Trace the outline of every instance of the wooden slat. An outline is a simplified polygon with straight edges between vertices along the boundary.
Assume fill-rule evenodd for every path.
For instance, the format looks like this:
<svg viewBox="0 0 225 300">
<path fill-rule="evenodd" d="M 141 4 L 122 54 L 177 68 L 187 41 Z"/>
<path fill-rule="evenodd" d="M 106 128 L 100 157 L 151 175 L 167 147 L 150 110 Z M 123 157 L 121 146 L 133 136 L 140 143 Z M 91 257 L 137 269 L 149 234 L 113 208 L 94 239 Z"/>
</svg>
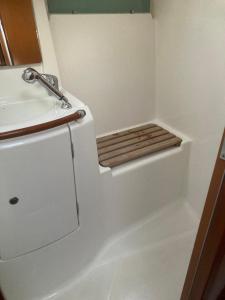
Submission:
<svg viewBox="0 0 225 300">
<path fill-rule="evenodd" d="M 174 135 L 169 133 L 168 134 L 161 136 L 155 138 L 149 139 L 145 141 L 130 145 L 130 146 L 125 147 L 112 151 L 106 153 L 99 156 L 99 161 L 101 162 L 110 159 L 114 157 L 119 156 L 125 153 L 129 156 L 129 152 L 132 152 L 145 147 L 152 145 L 174 138 Z"/>
<path fill-rule="evenodd" d="M 134 144 L 140 142 L 145 141 L 150 139 L 150 137 L 152 138 L 164 135 L 168 133 L 168 131 L 166 130 L 162 130 L 149 134 L 144 135 L 136 138 L 130 139 L 120 143 L 118 143 L 108 146 L 98 149 L 98 152 L 99 156 L 102 154 L 118 149 Z"/>
<path fill-rule="evenodd" d="M 179 137 L 175 137 L 168 140 L 152 145 L 124 154 L 118 156 L 104 161 L 100 161 L 100 164 L 105 167 L 114 167 L 134 159 L 162 150 L 166 149 L 173 146 L 179 146 L 182 141 Z"/>
<path fill-rule="evenodd" d="M 125 134 L 121 136 L 117 137 L 115 137 L 111 139 L 101 142 L 100 143 L 98 138 L 97 140 L 97 143 L 98 149 L 101 149 L 107 146 L 113 145 L 117 143 L 119 143 L 135 138 L 148 134 L 150 134 L 154 132 L 162 130 L 162 128 L 158 126 L 154 126 L 154 127 L 142 130 L 140 130 L 136 132 L 128 134 Z M 151 135 L 149 135 L 149 138 L 151 138 Z"/>
<path fill-rule="evenodd" d="M 181 144 L 182 140 L 173 134 L 159 126 L 154 124 L 146 124 L 146 125 L 137 127 L 127 130 L 119 132 L 103 137 L 97 139 L 97 144 L 99 160 L 100 165 L 107 167 L 114 167 L 129 161 L 149 154 L 175 146 L 179 146 Z"/>
<path fill-rule="evenodd" d="M 104 142 L 110 140 L 114 138 L 123 137 L 121 136 L 127 135 L 131 133 L 132 133 L 143 130 L 157 126 L 154 124 L 148 124 L 146 125 L 145 125 L 137 127 L 127 130 L 122 131 L 112 134 L 102 137 L 97 139 L 98 143 Z"/>
</svg>

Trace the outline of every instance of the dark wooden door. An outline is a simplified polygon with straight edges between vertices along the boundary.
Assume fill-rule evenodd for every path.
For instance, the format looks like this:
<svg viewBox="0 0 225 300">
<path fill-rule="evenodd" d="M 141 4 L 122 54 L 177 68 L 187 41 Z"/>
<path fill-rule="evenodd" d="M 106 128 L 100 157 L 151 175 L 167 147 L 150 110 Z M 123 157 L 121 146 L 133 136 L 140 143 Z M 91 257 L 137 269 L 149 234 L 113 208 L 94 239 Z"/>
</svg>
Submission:
<svg viewBox="0 0 225 300">
<path fill-rule="evenodd" d="M 187 274 L 181 298 L 181 300 L 208 300 L 225 299 L 225 157 L 221 156 L 225 141 L 225 130 L 224 132 L 222 140 L 215 166 L 206 201 L 199 228 Z"/>
<path fill-rule="evenodd" d="M 0 291 L 0 300 L 4 300 L 3 296 L 1 292 L 1 289 Z"/>
<path fill-rule="evenodd" d="M 0 43 L 0 66 L 5 66 L 6 64 L 4 54 L 2 49 L 1 42 Z"/>
</svg>

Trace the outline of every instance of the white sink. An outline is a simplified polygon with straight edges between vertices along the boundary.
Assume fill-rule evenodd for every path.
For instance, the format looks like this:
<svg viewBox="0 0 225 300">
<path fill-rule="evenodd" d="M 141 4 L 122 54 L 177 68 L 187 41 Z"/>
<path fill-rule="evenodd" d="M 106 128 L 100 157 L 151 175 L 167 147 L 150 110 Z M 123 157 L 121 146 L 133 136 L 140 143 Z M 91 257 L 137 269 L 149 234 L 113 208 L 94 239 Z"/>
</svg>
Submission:
<svg viewBox="0 0 225 300">
<path fill-rule="evenodd" d="M 68 98 L 72 106 L 72 109 L 61 109 L 61 102 L 53 96 L 36 97 L 32 97 L 27 99 L 5 98 L 0 98 L 0 133 L 8 131 L 15 130 L 41 124 L 67 116 L 73 113 L 79 109 L 85 109 L 84 104 L 67 92 L 64 91 L 64 95 Z"/>
<path fill-rule="evenodd" d="M 58 107 L 55 100 L 50 98 L 40 99 L 27 99 L 26 101 L 18 100 L 10 98 L 8 101 L 4 101 L 0 102 L 0 126 L 8 125 L 12 125 L 18 123 L 29 121 L 35 118 L 39 118 L 50 111 L 50 110 L 54 110 Z"/>
</svg>

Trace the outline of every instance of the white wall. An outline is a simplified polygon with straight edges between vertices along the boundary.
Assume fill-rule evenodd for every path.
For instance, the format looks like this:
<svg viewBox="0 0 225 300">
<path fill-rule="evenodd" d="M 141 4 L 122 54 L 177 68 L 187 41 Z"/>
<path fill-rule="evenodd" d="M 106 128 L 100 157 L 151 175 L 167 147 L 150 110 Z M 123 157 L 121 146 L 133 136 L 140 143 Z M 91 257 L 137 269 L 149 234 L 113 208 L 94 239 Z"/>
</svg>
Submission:
<svg viewBox="0 0 225 300">
<path fill-rule="evenodd" d="M 51 15 L 50 22 L 63 86 L 87 104 L 91 109 L 95 119 L 97 133 L 102 133 L 148 121 L 153 118 L 155 112 L 154 97 L 154 24 L 150 14 L 111 14 L 101 15 Z"/>
<path fill-rule="evenodd" d="M 42 64 L 32 66 L 42 72 L 51 73 L 59 76 L 57 63 L 52 40 L 48 19 L 45 4 L 45 0 L 33 0 L 36 21 L 39 37 L 42 55 Z M 39 84 L 35 85 L 30 85 L 24 82 L 21 78 L 22 72 L 25 66 L 19 66 L 15 67 L 0 67 L 0 102 L 2 97 L 11 96 L 16 96 L 27 97 L 34 94 L 34 92 L 41 93 L 45 92 L 43 88 Z"/>
<path fill-rule="evenodd" d="M 156 117 L 189 136 L 193 141 L 189 170 L 188 199 L 200 216 L 204 204 L 213 167 L 225 121 L 225 2 L 221 0 L 153 0 L 153 21 L 150 14 L 120 15 L 52 15 L 50 21 L 54 41 L 62 79 L 63 86 L 81 99 L 90 106 L 94 116 L 98 134 L 148 121 Z"/>
<path fill-rule="evenodd" d="M 188 191 L 188 199 L 199 214 L 201 214 L 204 203 L 218 148 L 225 122 L 225 0 L 154 0 L 154 14 L 156 22 L 156 92 L 157 116 L 165 122 L 188 135 L 193 139 L 193 143 L 190 163 Z"/>
</svg>

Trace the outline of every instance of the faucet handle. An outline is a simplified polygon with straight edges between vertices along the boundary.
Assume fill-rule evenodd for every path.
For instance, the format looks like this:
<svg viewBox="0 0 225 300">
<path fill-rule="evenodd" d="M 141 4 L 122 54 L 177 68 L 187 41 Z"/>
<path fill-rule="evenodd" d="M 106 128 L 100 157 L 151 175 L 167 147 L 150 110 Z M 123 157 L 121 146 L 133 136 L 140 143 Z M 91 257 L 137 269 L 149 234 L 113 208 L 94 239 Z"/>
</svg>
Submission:
<svg viewBox="0 0 225 300">
<path fill-rule="evenodd" d="M 32 68 L 28 68 L 24 70 L 22 76 L 23 80 L 27 82 L 28 83 L 33 83 L 35 82 L 37 78 L 38 72 Z"/>
<path fill-rule="evenodd" d="M 32 68 L 28 68 L 26 69 L 25 69 L 22 75 L 23 80 L 29 83 L 34 83 L 36 80 L 45 87 L 48 91 L 49 95 L 53 95 L 52 94 L 56 96 L 58 100 L 62 101 L 62 108 L 70 109 L 72 106 L 69 102 L 68 100 L 58 88 L 58 80 L 56 76 L 48 74 L 40 74 L 39 72 Z"/>
<path fill-rule="evenodd" d="M 59 89 L 58 80 L 58 79 L 55 75 L 47 74 L 41 74 L 51 85 L 57 89 Z"/>
</svg>

